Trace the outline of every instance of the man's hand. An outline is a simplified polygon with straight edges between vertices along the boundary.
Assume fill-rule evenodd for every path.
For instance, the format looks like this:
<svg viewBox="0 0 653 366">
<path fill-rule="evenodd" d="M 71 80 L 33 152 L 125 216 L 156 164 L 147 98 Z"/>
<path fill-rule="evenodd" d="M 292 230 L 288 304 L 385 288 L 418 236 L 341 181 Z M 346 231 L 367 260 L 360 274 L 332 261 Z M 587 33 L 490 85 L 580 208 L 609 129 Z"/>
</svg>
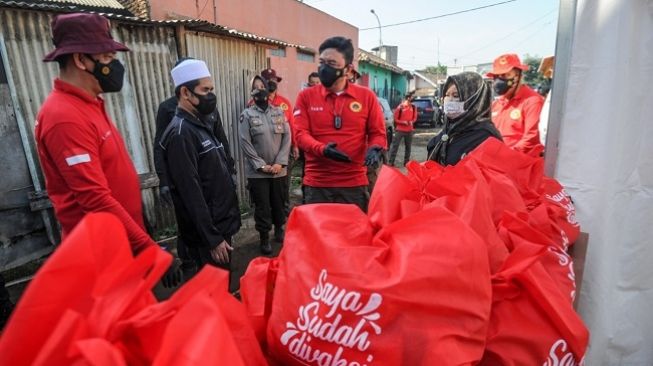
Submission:
<svg viewBox="0 0 653 366">
<path fill-rule="evenodd" d="M 383 148 L 379 146 L 371 146 L 368 150 L 366 156 L 364 164 L 366 166 L 371 166 L 375 168 L 379 166 L 381 164 L 382 160 L 382 156 Z"/>
<path fill-rule="evenodd" d="M 210 251 L 213 260 L 219 264 L 225 264 L 229 263 L 229 252 L 233 250 L 233 247 L 223 240 L 218 246 Z"/>
<path fill-rule="evenodd" d="M 300 151 L 298 147 L 296 146 L 292 146 L 291 153 L 291 157 L 292 155 L 293 159 L 298 159 L 300 154 Z"/>
<path fill-rule="evenodd" d="M 181 284 L 183 280 L 183 273 L 181 269 L 181 262 L 178 258 L 174 258 L 170 266 L 164 275 L 161 280 L 162 285 L 166 288 L 170 288 L 175 287 Z"/>
<path fill-rule="evenodd" d="M 167 186 L 160 186 L 159 189 L 159 196 L 162 201 L 166 204 L 168 205 L 172 205 L 173 203 L 171 195 L 170 188 Z"/>
<path fill-rule="evenodd" d="M 351 162 L 351 160 L 349 156 L 343 152 L 337 149 L 336 148 L 337 144 L 333 142 L 329 142 L 326 146 L 323 152 L 324 156 L 330 159 L 341 162 Z"/>
<path fill-rule="evenodd" d="M 273 164 L 270 170 L 270 174 L 271 174 L 275 175 L 280 173 L 283 167 L 279 164 Z"/>
<path fill-rule="evenodd" d="M 270 174 L 271 172 L 272 166 L 270 165 L 266 165 L 258 169 L 260 171 L 264 173 L 266 173 Z"/>
</svg>

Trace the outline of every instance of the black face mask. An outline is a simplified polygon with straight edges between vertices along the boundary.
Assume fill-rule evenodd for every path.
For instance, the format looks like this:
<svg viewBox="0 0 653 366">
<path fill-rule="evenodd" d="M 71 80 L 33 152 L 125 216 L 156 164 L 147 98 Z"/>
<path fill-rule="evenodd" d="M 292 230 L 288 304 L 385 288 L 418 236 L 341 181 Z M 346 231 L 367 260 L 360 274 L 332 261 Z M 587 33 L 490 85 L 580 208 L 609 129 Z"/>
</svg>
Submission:
<svg viewBox="0 0 653 366">
<path fill-rule="evenodd" d="M 267 89 L 269 92 L 270 93 L 274 93 L 277 89 L 278 85 L 277 82 L 270 80 L 272 81 L 268 81 L 268 85 Z"/>
<path fill-rule="evenodd" d="M 94 62 L 94 68 L 92 72 L 87 70 L 86 71 L 93 75 L 98 80 L 101 90 L 105 93 L 116 92 L 120 91 L 123 85 L 125 69 L 121 62 L 116 59 L 107 64 L 102 63 L 99 61 L 94 59 L 89 55 L 85 56 Z"/>
<path fill-rule="evenodd" d="M 493 86 L 494 90 L 497 95 L 503 95 L 507 93 L 513 85 L 514 86 L 517 82 L 518 78 L 516 77 L 512 79 L 510 79 L 498 78 L 494 80 Z"/>
<path fill-rule="evenodd" d="M 205 95 L 196 94 L 195 92 L 191 91 L 192 94 L 196 96 L 199 100 L 198 104 L 194 106 L 200 114 L 205 116 L 211 114 L 216 108 L 217 102 L 217 98 L 214 93 L 210 92 Z"/>
<path fill-rule="evenodd" d="M 263 89 L 256 89 L 252 92 L 252 96 L 256 105 L 260 108 L 265 110 L 268 106 L 269 102 L 268 101 L 269 94 L 267 90 Z"/>
<path fill-rule="evenodd" d="M 318 72 L 320 80 L 323 85 L 328 88 L 332 86 L 339 78 L 344 76 L 346 68 L 338 69 L 326 64 L 321 64 L 318 69 Z"/>
</svg>

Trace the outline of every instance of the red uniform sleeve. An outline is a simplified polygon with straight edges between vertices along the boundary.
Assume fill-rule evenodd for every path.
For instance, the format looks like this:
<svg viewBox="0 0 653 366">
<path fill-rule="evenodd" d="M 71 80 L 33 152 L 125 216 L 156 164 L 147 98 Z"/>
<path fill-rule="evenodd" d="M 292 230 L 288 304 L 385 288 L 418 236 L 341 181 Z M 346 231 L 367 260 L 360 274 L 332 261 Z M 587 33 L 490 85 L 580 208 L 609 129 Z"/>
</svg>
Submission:
<svg viewBox="0 0 653 366">
<path fill-rule="evenodd" d="M 368 105 L 370 105 L 370 109 L 367 124 L 367 136 L 368 146 L 379 146 L 387 150 L 387 140 L 384 117 L 380 104 L 377 102 L 376 97 L 372 92 L 370 94 Z"/>
<path fill-rule="evenodd" d="M 326 144 L 324 144 L 313 137 L 310 132 L 310 122 L 308 116 L 307 100 L 306 95 L 308 94 L 304 91 L 298 95 L 293 115 L 294 115 L 294 119 L 296 136 L 295 141 L 300 149 L 318 156 L 322 156 Z"/>
<path fill-rule="evenodd" d="M 413 105 L 411 105 L 412 115 L 412 123 L 416 122 L 418 115 L 417 108 Z"/>
<path fill-rule="evenodd" d="M 394 110 L 393 115 L 395 123 L 399 121 L 399 114 L 401 107 L 401 105 L 400 105 Z"/>
<path fill-rule="evenodd" d="M 112 195 L 103 171 L 99 155 L 99 146 L 96 135 L 90 126 L 84 126 L 74 123 L 60 123 L 49 130 L 43 138 L 47 152 L 55 164 L 59 173 L 73 193 L 77 202 L 85 212 L 109 212 L 117 216 L 125 227 L 133 250 L 136 254 L 150 245 L 157 245 L 125 209 Z M 67 159 L 73 154 L 88 154 L 88 161 L 72 164 Z"/>
<path fill-rule="evenodd" d="M 544 102 L 543 98 L 537 97 L 531 97 L 524 101 L 522 112 L 524 116 L 524 133 L 521 139 L 514 147 L 514 149 L 523 152 L 528 153 L 539 145 L 540 145 L 539 133 L 538 124 L 539 126 L 540 113 Z"/>
<path fill-rule="evenodd" d="M 291 134 L 291 142 L 292 146 L 296 146 L 296 138 L 295 140 L 296 135 L 295 128 L 294 123 L 295 125 L 292 106 L 289 101 L 288 103 L 287 101 L 288 107 L 284 112 L 285 115 L 290 128 Z"/>
</svg>

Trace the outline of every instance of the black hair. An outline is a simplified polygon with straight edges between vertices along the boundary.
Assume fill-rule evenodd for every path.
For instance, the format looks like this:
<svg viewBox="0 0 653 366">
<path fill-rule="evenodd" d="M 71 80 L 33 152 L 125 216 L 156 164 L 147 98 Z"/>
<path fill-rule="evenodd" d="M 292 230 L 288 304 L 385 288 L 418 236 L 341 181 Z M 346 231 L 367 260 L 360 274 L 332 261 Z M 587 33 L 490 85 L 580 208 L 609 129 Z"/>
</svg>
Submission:
<svg viewBox="0 0 653 366">
<path fill-rule="evenodd" d="M 319 50 L 320 55 L 325 49 L 333 48 L 335 49 L 344 56 L 347 65 L 351 64 L 353 63 L 354 49 L 351 39 L 339 36 L 335 36 L 327 39 L 320 45 Z"/>
<path fill-rule="evenodd" d="M 309 82 L 311 78 L 318 77 L 319 79 L 319 74 L 316 72 L 311 72 L 308 76 L 308 80 Z"/>
<path fill-rule="evenodd" d="M 200 81 L 199 79 L 195 79 L 197 80 L 192 80 L 187 82 L 180 85 L 175 88 L 175 96 L 176 96 L 178 100 L 180 96 L 180 92 L 182 87 L 186 87 L 188 89 L 192 92 L 194 92 L 194 89 L 199 85 Z"/>
<path fill-rule="evenodd" d="M 71 61 L 72 57 L 72 54 L 65 54 L 57 57 L 55 60 L 58 64 L 60 70 L 64 70 L 66 67 L 70 59 Z"/>
</svg>

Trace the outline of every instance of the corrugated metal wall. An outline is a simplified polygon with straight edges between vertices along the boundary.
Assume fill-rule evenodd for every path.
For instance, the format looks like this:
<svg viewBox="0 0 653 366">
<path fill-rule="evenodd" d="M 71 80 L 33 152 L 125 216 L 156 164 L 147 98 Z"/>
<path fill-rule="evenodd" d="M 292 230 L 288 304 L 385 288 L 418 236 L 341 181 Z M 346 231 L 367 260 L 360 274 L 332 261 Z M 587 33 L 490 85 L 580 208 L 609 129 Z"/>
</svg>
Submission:
<svg viewBox="0 0 653 366">
<path fill-rule="evenodd" d="M 266 67 L 265 47 L 257 44 L 234 39 L 218 37 L 209 34 L 192 32 L 186 32 L 186 43 L 188 56 L 198 58 L 206 61 L 213 76 L 218 103 L 218 110 L 222 117 L 224 128 L 229 140 L 233 156 L 237 162 L 239 194 L 241 202 L 248 200 L 249 195 L 246 189 L 246 180 L 244 175 L 243 158 L 238 135 L 239 116 L 244 109 L 250 93 L 250 82 L 257 71 Z"/>
<path fill-rule="evenodd" d="M 143 176 L 152 176 L 155 172 L 152 153 L 156 114 L 159 104 L 174 93 L 169 72 L 178 58 L 177 51 L 177 28 L 160 24 L 140 24 L 112 21 L 113 36 L 131 48 L 130 53 L 119 53 L 120 60 L 126 65 L 127 74 L 122 92 L 105 95 L 107 111 L 122 133 L 137 171 Z M 6 64 L 4 68 L 8 71 L 10 96 L 5 92 L 5 97 L 10 103 L 8 111 L 12 109 L 16 112 L 16 124 L 20 126 L 20 133 L 5 134 L 0 138 L 0 142 L 20 146 L 26 146 L 24 154 L 30 164 L 31 188 L 21 187 L 22 191 L 36 191 L 44 189 L 33 136 L 35 117 L 42 103 L 52 89 L 52 82 L 58 73 L 58 66 L 54 63 L 42 63 L 42 57 L 52 49 L 50 22 L 53 14 L 36 11 L 0 8 L 0 40 L 4 46 Z M 219 109 L 234 157 L 238 165 L 239 196 L 244 203 L 249 199 L 244 175 L 243 162 L 237 131 L 240 114 L 249 98 L 250 80 L 257 71 L 266 67 L 265 46 L 250 41 L 203 33 L 185 31 L 186 55 L 207 61 L 214 76 Z M 155 187 L 151 186 L 142 191 L 146 215 L 155 229 L 162 229 L 174 224 L 173 208 L 159 205 Z M 8 180 L 0 180 L 0 191 L 16 189 Z M 0 221 L 11 222 L 8 216 L 13 211 L 0 209 Z M 24 199 L 25 209 L 29 213 L 29 201 Z M 17 252 L 6 252 L 3 256 L 15 256 Z M 41 214 L 42 220 L 47 221 L 47 215 Z M 0 231 L 1 245 L 5 242 Z M 23 176 L 26 168 L 21 168 Z"/>
</svg>

